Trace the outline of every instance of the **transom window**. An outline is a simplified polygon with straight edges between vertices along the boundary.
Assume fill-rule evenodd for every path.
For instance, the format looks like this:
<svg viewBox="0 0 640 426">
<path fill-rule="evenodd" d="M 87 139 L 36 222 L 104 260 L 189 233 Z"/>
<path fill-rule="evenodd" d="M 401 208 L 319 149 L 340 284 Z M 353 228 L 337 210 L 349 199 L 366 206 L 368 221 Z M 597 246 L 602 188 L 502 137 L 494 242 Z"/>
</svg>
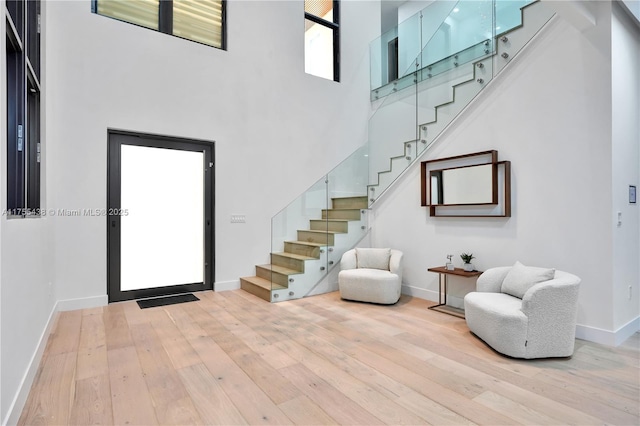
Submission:
<svg viewBox="0 0 640 426">
<path fill-rule="evenodd" d="M 225 50 L 225 27 L 226 1 L 222 0 L 93 0 L 92 12 L 168 34 Z"/>
<path fill-rule="evenodd" d="M 339 52 L 339 0 L 305 0 L 304 4 L 305 8 L 305 72 L 320 77 L 336 81 L 340 81 Z"/>
</svg>

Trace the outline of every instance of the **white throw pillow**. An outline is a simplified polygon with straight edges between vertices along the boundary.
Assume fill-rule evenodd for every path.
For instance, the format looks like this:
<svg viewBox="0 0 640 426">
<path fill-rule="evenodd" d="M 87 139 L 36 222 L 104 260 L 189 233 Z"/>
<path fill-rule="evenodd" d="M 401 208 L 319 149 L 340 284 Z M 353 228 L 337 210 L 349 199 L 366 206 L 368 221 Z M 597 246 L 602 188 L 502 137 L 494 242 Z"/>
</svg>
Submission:
<svg viewBox="0 0 640 426">
<path fill-rule="evenodd" d="M 365 268 L 372 269 L 389 270 L 390 252 L 390 248 L 356 248 L 357 268 Z"/>
<path fill-rule="evenodd" d="M 553 279 L 555 275 L 555 269 L 551 269 L 535 267 L 528 267 L 517 261 L 507 274 L 501 286 L 501 292 L 522 299 L 527 290 L 535 284 Z"/>
</svg>

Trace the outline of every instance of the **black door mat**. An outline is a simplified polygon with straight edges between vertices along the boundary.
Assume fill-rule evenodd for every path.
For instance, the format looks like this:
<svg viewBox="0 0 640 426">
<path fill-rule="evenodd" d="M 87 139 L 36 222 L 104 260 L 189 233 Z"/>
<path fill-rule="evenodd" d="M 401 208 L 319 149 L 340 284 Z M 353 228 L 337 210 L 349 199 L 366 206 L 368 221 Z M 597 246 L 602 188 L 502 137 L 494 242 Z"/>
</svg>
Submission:
<svg viewBox="0 0 640 426">
<path fill-rule="evenodd" d="M 183 294 L 181 295 L 160 297 L 140 300 L 137 300 L 138 306 L 142 309 L 161 306 L 190 302 L 200 300 L 192 294 Z"/>
</svg>

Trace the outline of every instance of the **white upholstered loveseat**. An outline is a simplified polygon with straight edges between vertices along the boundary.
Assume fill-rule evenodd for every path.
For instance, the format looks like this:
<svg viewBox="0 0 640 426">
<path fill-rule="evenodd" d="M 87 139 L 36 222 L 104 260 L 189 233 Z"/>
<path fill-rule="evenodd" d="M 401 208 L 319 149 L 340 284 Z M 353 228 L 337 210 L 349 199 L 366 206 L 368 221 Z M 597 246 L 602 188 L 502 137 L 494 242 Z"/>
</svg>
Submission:
<svg viewBox="0 0 640 426">
<path fill-rule="evenodd" d="M 567 272 L 525 266 L 517 262 L 514 266 L 493 268 L 484 272 L 477 280 L 477 291 L 468 293 L 464 299 L 466 321 L 470 330 L 498 352 L 515 358 L 526 358 L 567 357 L 572 355 L 574 350 L 578 296 L 580 278 Z"/>
<path fill-rule="evenodd" d="M 341 260 L 338 279 L 340 295 L 343 299 L 383 304 L 394 304 L 399 300 L 401 292 L 402 274 L 402 261 L 403 255 L 402 251 L 386 248 L 357 248 L 345 252 Z"/>
</svg>

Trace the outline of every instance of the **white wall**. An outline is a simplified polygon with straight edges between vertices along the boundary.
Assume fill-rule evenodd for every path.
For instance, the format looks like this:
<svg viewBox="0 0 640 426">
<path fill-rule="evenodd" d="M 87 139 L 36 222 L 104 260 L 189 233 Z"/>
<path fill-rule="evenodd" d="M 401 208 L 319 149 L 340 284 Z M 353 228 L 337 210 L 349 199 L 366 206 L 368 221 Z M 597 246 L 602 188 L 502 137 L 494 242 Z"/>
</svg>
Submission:
<svg viewBox="0 0 640 426">
<path fill-rule="evenodd" d="M 517 259 L 525 264 L 553 267 L 574 273 L 582 278 L 578 322 L 585 331 L 615 330 L 613 293 L 612 160 L 610 3 L 598 2 L 599 24 L 584 34 L 558 18 L 487 90 L 464 117 L 428 151 L 423 160 L 494 149 L 498 149 L 500 158 L 512 161 L 512 217 L 507 219 L 489 218 L 431 218 L 426 208 L 420 206 L 420 179 L 418 166 L 409 171 L 375 210 L 373 245 L 395 247 L 405 252 L 405 292 L 437 300 L 437 275 L 427 272 L 427 268 L 445 264 L 447 254 L 454 254 L 457 265 L 461 264 L 459 253 L 470 252 L 475 255 L 474 264 L 479 269 L 513 264 Z M 472 286 L 463 280 L 453 280 L 452 293 L 460 299 Z"/>
<path fill-rule="evenodd" d="M 228 51 L 220 51 L 90 13 L 89 4 L 71 1 L 51 3 L 49 20 L 66 24 L 51 26 L 48 36 L 52 56 L 48 67 L 52 102 L 48 104 L 52 125 L 49 144 L 52 155 L 52 185 L 56 208 L 105 207 L 107 128 L 112 128 L 216 141 L 216 283 L 236 282 L 241 275 L 254 275 L 254 265 L 268 261 L 271 217 L 364 142 L 368 112 L 368 44 L 379 30 L 379 9 L 374 2 L 344 2 L 342 6 L 342 84 L 304 74 L 302 2 L 228 2 Z M 88 297 L 106 292 L 106 223 L 104 218 L 56 218 L 54 250 L 63 254 L 56 263 L 56 277 L 61 298 Z M 230 214 L 246 214 L 247 224 L 230 224 Z"/>
<path fill-rule="evenodd" d="M 640 28 L 625 11 L 614 2 L 612 21 L 612 106 L 613 128 L 612 146 L 613 176 L 612 197 L 614 213 L 622 212 L 622 224 L 617 227 L 617 217 L 613 226 L 613 281 L 614 329 L 618 329 L 637 319 L 640 308 L 640 260 L 640 204 L 630 204 L 628 197 L 628 185 L 640 186 L 640 91 Z"/>
<path fill-rule="evenodd" d="M 368 43 L 380 34 L 380 4 L 367 1 L 343 1 L 341 11 L 341 84 L 304 74 L 304 17 L 302 1 L 228 1 L 228 51 L 221 51 L 90 13 L 90 2 L 57 1 L 46 2 L 44 18 L 46 66 L 44 152 L 45 207 L 49 209 L 106 208 L 107 128 L 215 141 L 216 170 L 216 287 L 239 287 L 239 276 L 254 275 L 254 264 L 267 262 L 271 244 L 271 217 L 365 141 L 370 110 Z M 9 221 L 0 218 L 2 307 L 2 394 L 0 414 L 3 423 L 19 414 L 20 405 L 10 413 L 12 400 L 26 396 L 29 385 L 19 387 L 23 376 L 35 372 L 38 360 L 28 369 L 56 301 L 62 307 L 81 307 L 106 301 L 106 219 L 97 217 L 48 217 L 44 219 Z M 246 214 L 247 224 L 230 224 L 230 214 Z M 4 208 L 6 189 L 3 172 L 0 197 Z M 6 143 L 2 142 L 2 164 L 6 164 Z M 28 265 L 24 259 L 27 252 L 32 260 Z M 1 117 L 4 129 L 6 114 Z"/>
<path fill-rule="evenodd" d="M 54 309 L 55 297 L 52 281 L 52 254 L 48 248 L 50 243 L 47 219 L 19 219 L 7 220 L 3 217 L 0 223 L 2 240 L 1 247 L 2 252 L 0 282 L 2 289 L 1 310 L 1 359 L 1 404 L 0 421 L 5 422 L 10 409 L 16 401 L 17 392 L 23 381 L 32 381 L 35 371 L 28 371 L 29 365 L 37 350 L 42 338 L 46 339 L 45 329 Z M 6 185 L 2 184 L 2 200 L 6 200 Z"/>
</svg>

